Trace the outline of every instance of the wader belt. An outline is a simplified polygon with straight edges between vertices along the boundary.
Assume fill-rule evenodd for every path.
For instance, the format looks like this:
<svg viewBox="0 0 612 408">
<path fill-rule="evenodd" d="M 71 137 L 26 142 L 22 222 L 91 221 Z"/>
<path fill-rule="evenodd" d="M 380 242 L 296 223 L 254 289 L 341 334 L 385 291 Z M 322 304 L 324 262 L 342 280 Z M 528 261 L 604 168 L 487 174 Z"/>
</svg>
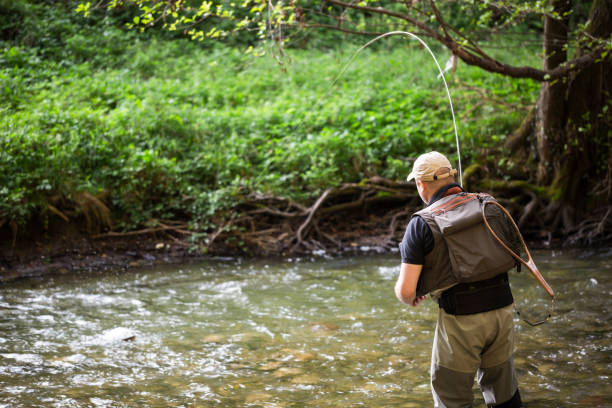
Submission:
<svg viewBox="0 0 612 408">
<path fill-rule="evenodd" d="M 461 283 L 443 292 L 438 301 L 439 306 L 447 313 L 453 315 L 465 315 L 479 313 L 504 307 L 513 303 L 513 299 L 508 279 L 508 274 L 504 273 L 486 280 L 468 283 Z"/>
</svg>

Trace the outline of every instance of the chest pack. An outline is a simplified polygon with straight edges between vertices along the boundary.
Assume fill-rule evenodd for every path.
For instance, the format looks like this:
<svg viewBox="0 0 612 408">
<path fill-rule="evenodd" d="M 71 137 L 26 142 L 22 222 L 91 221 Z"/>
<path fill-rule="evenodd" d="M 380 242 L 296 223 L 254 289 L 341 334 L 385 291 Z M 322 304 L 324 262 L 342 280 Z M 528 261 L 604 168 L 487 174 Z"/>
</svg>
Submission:
<svg viewBox="0 0 612 408">
<path fill-rule="evenodd" d="M 436 286 L 436 282 L 446 282 L 463 283 L 480 281 L 492 278 L 511 269 L 515 264 L 515 260 L 495 239 L 488 230 L 482 218 L 482 207 L 486 201 L 495 199 L 491 196 L 483 193 L 467 193 L 463 192 L 442 198 L 430 206 L 416 213 L 426 221 L 434 236 L 434 250 L 426 256 L 423 272 L 425 278 L 430 282 L 428 286 Z M 430 291 L 441 287 L 421 288 Z"/>
</svg>

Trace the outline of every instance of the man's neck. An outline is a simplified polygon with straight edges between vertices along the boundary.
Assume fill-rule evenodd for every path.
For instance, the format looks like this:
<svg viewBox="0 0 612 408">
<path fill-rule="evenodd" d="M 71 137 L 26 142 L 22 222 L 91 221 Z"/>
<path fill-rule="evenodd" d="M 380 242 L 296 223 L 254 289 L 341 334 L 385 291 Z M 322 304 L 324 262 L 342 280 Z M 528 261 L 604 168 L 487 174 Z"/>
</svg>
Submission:
<svg viewBox="0 0 612 408">
<path fill-rule="evenodd" d="M 464 191 L 461 186 L 453 182 L 441 187 L 433 194 L 428 203 L 430 205 L 442 198 L 451 195 L 459 193 Z"/>
</svg>

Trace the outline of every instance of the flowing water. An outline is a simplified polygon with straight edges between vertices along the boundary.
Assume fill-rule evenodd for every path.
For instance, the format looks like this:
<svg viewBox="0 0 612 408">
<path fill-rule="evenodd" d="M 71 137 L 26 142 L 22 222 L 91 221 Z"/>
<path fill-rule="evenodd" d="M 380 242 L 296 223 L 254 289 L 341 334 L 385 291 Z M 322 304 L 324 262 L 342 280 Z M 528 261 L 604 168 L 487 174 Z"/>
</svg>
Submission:
<svg viewBox="0 0 612 408">
<path fill-rule="evenodd" d="M 222 260 L 117 274 L 86 274 L 23 280 L 0 286 L 0 407 L 424 407 L 431 406 L 428 368 L 438 306 L 428 300 L 415 309 L 397 302 L 392 289 L 399 270 L 397 255 L 332 259 Z M 533 328 L 516 319 L 517 335 L 516 362 L 523 399 L 529 407 L 612 407 L 612 296 L 612 250 L 593 252 L 537 252 L 534 259 L 557 293 L 556 311 L 549 323 Z M 527 309 L 545 313 L 549 302 L 535 293 L 533 281 L 514 273 L 512 282 L 515 298 L 529 301 Z M 476 406 L 484 406 L 476 386 Z"/>
</svg>

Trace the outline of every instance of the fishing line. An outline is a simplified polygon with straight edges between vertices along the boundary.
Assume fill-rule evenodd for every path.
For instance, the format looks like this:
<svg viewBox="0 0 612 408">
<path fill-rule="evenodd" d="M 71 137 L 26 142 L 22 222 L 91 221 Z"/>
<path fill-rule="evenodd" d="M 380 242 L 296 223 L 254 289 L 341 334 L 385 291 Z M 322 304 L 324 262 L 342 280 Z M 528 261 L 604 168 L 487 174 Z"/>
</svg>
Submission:
<svg viewBox="0 0 612 408">
<path fill-rule="evenodd" d="M 419 37 L 411 32 L 403 31 L 392 31 L 380 35 L 369 41 L 358 49 L 349 60 L 342 70 L 330 84 L 327 91 L 324 94 L 333 86 L 344 73 L 358 54 L 364 49 L 376 41 L 383 38 L 395 35 L 399 35 L 408 36 L 417 40 L 422 45 L 425 47 L 434 60 L 439 71 L 444 84 L 449 101 L 453 124 L 455 136 L 458 161 L 459 177 L 459 184 L 463 187 L 462 176 L 462 170 L 460 150 L 458 133 L 454 110 L 450 93 L 444 74 L 434 54 L 427 44 Z"/>
</svg>

